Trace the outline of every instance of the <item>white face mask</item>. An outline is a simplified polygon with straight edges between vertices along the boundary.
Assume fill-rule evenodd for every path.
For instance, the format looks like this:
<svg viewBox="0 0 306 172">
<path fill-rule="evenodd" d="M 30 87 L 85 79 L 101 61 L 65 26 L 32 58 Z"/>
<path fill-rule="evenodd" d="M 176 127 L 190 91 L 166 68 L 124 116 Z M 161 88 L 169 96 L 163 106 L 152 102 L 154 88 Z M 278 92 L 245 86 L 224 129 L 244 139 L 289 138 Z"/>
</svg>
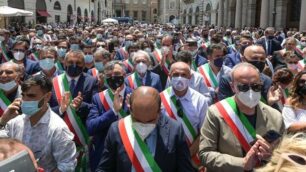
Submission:
<svg viewBox="0 0 306 172">
<path fill-rule="evenodd" d="M 172 82 L 172 86 L 175 90 L 179 91 L 182 91 L 186 89 L 188 87 L 189 79 L 179 76 L 180 77 L 172 77 L 171 84 Z"/>
<path fill-rule="evenodd" d="M 25 54 L 26 53 L 22 52 L 17 51 L 19 52 L 14 52 L 13 55 L 16 60 L 19 61 L 24 59 Z"/>
<path fill-rule="evenodd" d="M 133 122 L 133 127 L 137 132 L 143 141 L 144 140 L 145 140 L 156 127 L 156 124 L 151 124 L 153 123 L 146 124 L 138 122 Z"/>
<path fill-rule="evenodd" d="M 0 83 L 0 89 L 4 90 L 5 91 L 9 91 L 13 89 L 17 84 L 15 80 L 12 80 L 12 81 L 5 83 Z"/>
<path fill-rule="evenodd" d="M 141 74 L 145 74 L 147 70 L 147 68 L 148 68 L 146 64 L 142 62 L 141 62 L 137 64 L 136 67 L 136 71 Z"/>
<path fill-rule="evenodd" d="M 251 89 L 250 89 L 246 92 L 238 92 L 237 95 L 238 98 L 241 102 L 242 103 L 250 108 L 252 108 L 256 106 L 259 102 L 261 97 L 261 92 L 256 92 Z"/>
</svg>

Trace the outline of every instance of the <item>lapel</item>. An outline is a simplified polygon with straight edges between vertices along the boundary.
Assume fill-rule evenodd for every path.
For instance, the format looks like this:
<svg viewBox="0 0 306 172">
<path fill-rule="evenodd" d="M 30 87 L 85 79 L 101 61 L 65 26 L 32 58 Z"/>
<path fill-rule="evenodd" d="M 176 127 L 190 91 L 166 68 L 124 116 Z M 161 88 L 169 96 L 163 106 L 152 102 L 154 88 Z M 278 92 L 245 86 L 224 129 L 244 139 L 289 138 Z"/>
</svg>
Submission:
<svg viewBox="0 0 306 172">
<path fill-rule="evenodd" d="M 147 86 L 151 86 L 151 82 L 152 82 L 150 71 L 147 71 L 146 77 L 145 80 L 145 85 Z"/>
<path fill-rule="evenodd" d="M 154 158 L 156 161 L 157 163 L 159 160 L 163 160 L 165 158 L 165 154 L 169 153 L 168 152 L 169 146 L 169 139 L 170 129 L 168 124 L 169 120 L 164 115 L 160 114 L 160 118 L 157 125 L 157 134 L 156 149 Z"/>
<path fill-rule="evenodd" d="M 82 72 L 77 82 L 75 87 L 75 91 L 73 93 L 72 97 L 75 98 L 78 94 L 79 90 L 82 94 L 84 93 L 85 77 L 83 72 Z"/>
<path fill-rule="evenodd" d="M 267 122 L 267 117 L 266 113 L 267 115 L 266 109 L 261 105 L 261 101 L 256 108 L 257 113 L 256 122 L 256 134 L 258 134 L 262 136 L 263 135 L 268 131 L 267 129 L 268 127 L 266 126 Z"/>
<path fill-rule="evenodd" d="M 123 105 L 122 109 L 126 112 L 127 112 L 128 114 L 129 110 L 125 102 L 126 102 L 126 100 L 127 94 L 131 93 L 128 91 L 128 87 L 126 86 L 126 87 L 124 92 L 123 103 L 122 107 Z"/>
</svg>

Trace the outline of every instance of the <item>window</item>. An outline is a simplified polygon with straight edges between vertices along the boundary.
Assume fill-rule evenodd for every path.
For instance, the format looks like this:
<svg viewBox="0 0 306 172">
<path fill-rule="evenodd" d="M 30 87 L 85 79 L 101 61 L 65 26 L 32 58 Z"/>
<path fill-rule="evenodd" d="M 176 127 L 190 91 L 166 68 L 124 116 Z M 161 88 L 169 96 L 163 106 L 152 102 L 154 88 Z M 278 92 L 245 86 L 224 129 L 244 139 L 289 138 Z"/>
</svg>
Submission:
<svg viewBox="0 0 306 172">
<path fill-rule="evenodd" d="M 130 16 L 129 11 L 127 9 L 125 12 L 125 16 L 128 17 Z"/>
<path fill-rule="evenodd" d="M 146 11 L 142 11 L 142 21 L 145 21 L 146 19 Z"/>
<path fill-rule="evenodd" d="M 60 22 L 60 15 L 55 15 L 55 22 L 58 23 Z"/>
<path fill-rule="evenodd" d="M 137 19 L 138 17 L 138 11 L 134 11 L 133 14 L 134 19 Z"/>
<path fill-rule="evenodd" d="M 156 7 L 153 11 L 153 14 L 157 14 L 157 10 Z"/>
<path fill-rule="evenodd" d="M 169 5 L 170 10 L 171 9 L 174 9 L 175 7 L 175 2 L 173 1 L 171 1 Z"/>
<path fill-rule="evenodd" d="M 57 0 L 54 4 L 54 10 L 61 10 L 61 6 L 59 2 Z"/>
<path fill-rule="evenodd" d="M 105 6 L 106 8 L 108 4 L 107 1 L 109 0 L 105 0 Z"/>
</svg>

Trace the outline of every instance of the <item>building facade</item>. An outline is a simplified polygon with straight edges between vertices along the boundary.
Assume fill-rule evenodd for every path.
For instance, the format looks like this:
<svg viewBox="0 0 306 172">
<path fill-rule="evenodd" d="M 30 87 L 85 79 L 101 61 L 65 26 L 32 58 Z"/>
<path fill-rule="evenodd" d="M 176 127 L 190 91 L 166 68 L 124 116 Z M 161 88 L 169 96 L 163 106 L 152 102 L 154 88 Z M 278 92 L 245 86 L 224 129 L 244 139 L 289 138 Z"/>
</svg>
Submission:
<svg viewBox="0 0 306 172">
<path fill-rule="evenodd" d="M 181 19 L 181 23 L 186 24 L 193 24 L 191 25 L 200 24 L 213 25 L 230 27 L 241 28 L 247 26 L 256 27 L 260 27 L 264 28 L 269 26 L 273 26 L 277 28 L 296 28 L 300 30 L 306 30 L 306 20 L 303 20 L 302 16 L 306 16 L 306 0 L 181 0 L 181 9 L 180 13 Z"/>
<path fill-rule="evenodd" d="M 101 20 L 109 16 L 112 16 L 112 0 L 0 0 L 0 5 L 5 5 L 16 8 L 27 10 L 33 12 L 33 16 L 29 17 L 18 17 L 10 18 L 10 22 L 15 22 L 38 23 L 49 23 L 68 22 L 72 23 L 83 22 L 95 22 L 99 19 Z"/>
<path fill-rule="evenodd" d="M 130 17 L 140 22 L 155 23 L 159 22 L 158 21 L 157 14 L 158 1 L 156 0 L 114 0 L 113 3 L 113 10 L 114 17 Z"/>
<path fill-rule="evenodd" d="M 179 16 L 180 12 L 181 5 L 180 0 L 160 0 L 158 1 L 159 5 L 158 7 L 159 11 L 159 22 L 161 23 L 165 23 L 174 22 L 175 18 L 177 20 L 179 20 L 180 14 Z"/>
</svg>

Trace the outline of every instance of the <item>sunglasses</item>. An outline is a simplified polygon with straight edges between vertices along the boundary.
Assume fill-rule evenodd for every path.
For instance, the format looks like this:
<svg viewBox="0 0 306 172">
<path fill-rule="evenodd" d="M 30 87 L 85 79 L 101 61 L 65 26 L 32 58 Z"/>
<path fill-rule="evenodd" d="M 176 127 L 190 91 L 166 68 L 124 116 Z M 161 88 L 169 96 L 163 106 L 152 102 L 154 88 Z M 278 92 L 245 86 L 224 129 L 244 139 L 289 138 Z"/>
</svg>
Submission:
<svg viewBox="0 0 306 172">
<path fill-rule="evenodd" d="M 303 168 L 304 170 L 306 167 L 306 156 L 300 155 L 301 154 L 291 153 L 283 153 L 280 158 L 274 171 L 275 172 L 279 172 L 281 168 L 281 167 L 285 160 L 289 161 L 290 162 L 296 166 L 299 166 Z"/>
<path fill-rule="evenodd" d="M 246 92 L 250 90 L 251 89 L 256 92 L 260 92 L 262 88 L 263 84 L 261 83 L 245 84 L 239 84 L 241 83 L 237 84 L 237 87 L 240 92 Z"/>
</svg>

